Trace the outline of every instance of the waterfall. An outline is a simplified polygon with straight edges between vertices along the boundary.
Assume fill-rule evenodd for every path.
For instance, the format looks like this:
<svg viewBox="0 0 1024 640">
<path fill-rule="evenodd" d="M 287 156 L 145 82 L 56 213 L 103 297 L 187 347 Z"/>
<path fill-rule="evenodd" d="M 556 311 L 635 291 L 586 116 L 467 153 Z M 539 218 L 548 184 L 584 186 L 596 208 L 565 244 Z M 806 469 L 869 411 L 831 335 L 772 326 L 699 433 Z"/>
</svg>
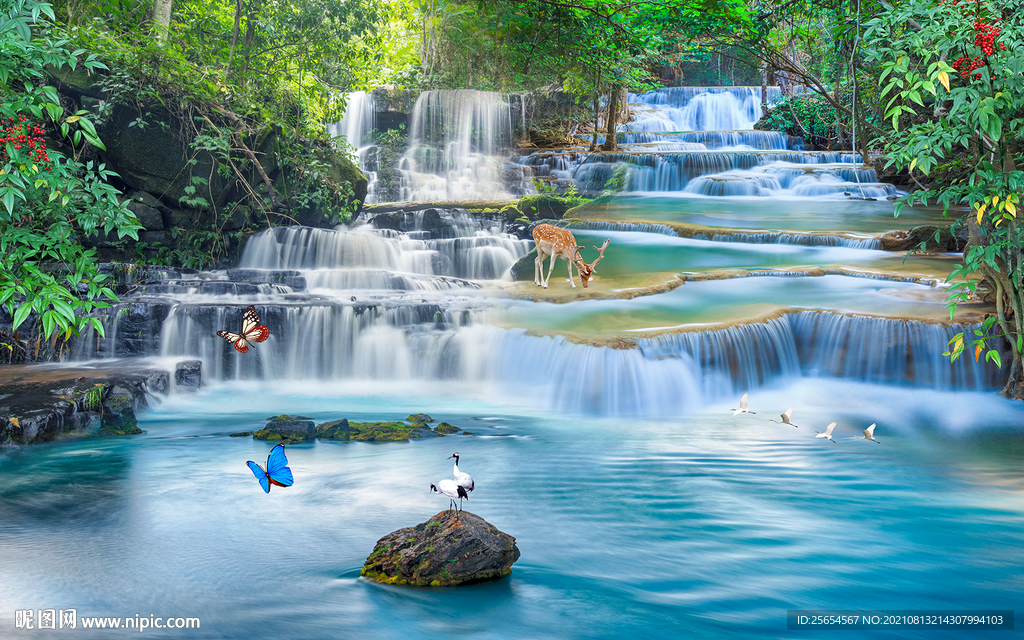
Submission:
<svg viewBox="0 0 1024 640">
<path fill-rule="evenodd" d="M 368 204 L 376 202 L 377 164 L 377 147 L 372 136 L 375 126 L 375 105 L 372 92 L 357 91 L 346 93 L 346 108 L 341 120 L 336 123 L 328 124 L 327 131 L 329 135 L 343 137 L 355 149 L 359 167 L 368 178 L 367 195 L 365 201 Z"/>
<path fill-rule="evenodd" d="M 506 199 L 511 197 L 502 184 L 500 170 L 505 161 L 501 156 L 512 144 L 518 121 L 513 119 L 511 104 L 504 94 L 472 90 L 433 90 L 422 93 L 416 101 L 411 118 L 412 123 L 409 148 L 398 163 L 402 178 L 401 201 L 451 201 L 481 199 Z"/>
<path fill-rule="evenodd" d="M 715 131 L 748 130 L 762 117 L 760 87 L 723 87 L 717 88 L 679 87 L 662 89 L 640 94 L 628 94 L 629 107 L 636 113 L 635 119 L 622 125 L 621 130 L 626 132 Z M 768 97 L 770 101 L 779 94 L 777 87 L 772 87 Z"/>
<path fill-rule="evenodd" d="M 502 329 L 485 324 L 487 311 L 469 299 L 426 299 L 403 297 L 352 303 L 333 300 L 283 299 L 256 307 L 271 331 L 271 338 L 248 354 L 240 354 L 212 335 L 238 318 L 238 307 L 181 301 L 169 309 L 158 341 L 144 335 L 139 341 L 145 355 L 202 358 L 206 379 L 415 381 L 460 383 L 494 397 L 530 397 L 532 402 L 560 410 L 607 415 L 676 415 L 779 379 L 805 376 L 828 377 L 949 390 L 980 390 L 994 388 L 998 372 L 967 357 L 952 363 L 941 354 L 952 334 L 972 327 L 806 311 L 724 329 L 663 334 L 638 340 L 636 348 L 625 349 L 575 344 L 562 337 L 533 336 L 521 329 Z M 124 334 L 114 328 L 111 338 Z"/>
</svg>

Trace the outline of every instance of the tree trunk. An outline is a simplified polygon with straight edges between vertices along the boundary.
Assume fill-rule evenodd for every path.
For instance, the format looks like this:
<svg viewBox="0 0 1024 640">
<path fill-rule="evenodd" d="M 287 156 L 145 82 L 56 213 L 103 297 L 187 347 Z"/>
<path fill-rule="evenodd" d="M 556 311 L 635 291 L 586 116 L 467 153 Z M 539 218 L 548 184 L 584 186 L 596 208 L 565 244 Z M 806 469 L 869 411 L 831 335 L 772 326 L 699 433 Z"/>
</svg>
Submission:
<svg viewBox="0 0 1024 640">
<path fill-rule="evenodd" d="M 589 151 L 592 153 L 596 151 L 597 147 L 599 124 L 599 115 L 600 111 L 599 106 L 599 93 L 595 92 L 593 100 L 594 115 L 592 139 Z"/>
<path fill-rule="evenodd" d="M 762 66 L 761 73 L 761 100 L 762 110 L 766 110 L 768 102 L 767 81 L 767 68 Z"/>
<path fill-rule="evenodd" d="M 606 135 L 606 140 L 602 148 L 604 151 L 613 151 L 617 149 L 616 130 L 619 107 L 619 100 L 622 89 L 622 84 L 616 83 L 612 85 L 610 93 Z"/>
<path fill-rule="evenodd" d="M 166 43 L 169 31 L 173 0 L 155 0 L 152 10 L 151 18 L 156 28 L 155 38 L 161 46 Z"/>
<path fill-rule="evenodd" d="M 242 0 L 236 0 L 236 4 L 232 37 L 228 59 L 228 64 L 229 76 L 231 70 L 239 33 L 242 8 Z"/>
</svg>

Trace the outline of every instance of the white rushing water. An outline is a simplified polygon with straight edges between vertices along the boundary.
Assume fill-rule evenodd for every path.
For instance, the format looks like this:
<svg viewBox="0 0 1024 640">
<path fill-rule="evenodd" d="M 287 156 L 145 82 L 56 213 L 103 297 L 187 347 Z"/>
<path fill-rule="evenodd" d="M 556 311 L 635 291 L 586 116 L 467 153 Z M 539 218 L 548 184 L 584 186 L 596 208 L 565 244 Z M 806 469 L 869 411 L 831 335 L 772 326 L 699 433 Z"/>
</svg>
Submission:
<svg viewBox="0 0 1024 640">
<path fill-rule="evenodd" d="M 365 202 L 371 204 L 377 201 L 376 189 L 378 168 L 377 161 L 378 148 L 373 137 L 375 126 L 375 106 L 372 92 L 357 91 L 346 94 L 346 108 L 340 122 L 328 124 L 327 129 L 329 135 L 343 137 L 356 151 L 356 157 L 360 168 L 368 178 L 368 187 Z"/>
<path fill-rule="evenodd" d="M 874 169 L 863 165 L 859 154 L 839 151 L 805 151 L 804 140 L 775 131 L 753 130 L 754 124 L 763 116 L 760 87 L 678 87 L 628 95 L 631 120 L 618 125 L 620 148 L 617 152 L 587 152 L 577 149 L 560 152 L 536 152 L 514 159 L 527 176 L 564 185 L 573 184 L 583 192 L 596 193 L 611 188 L 633 193 L 658 192 L 690 197 L 855 198 L 886 199 L 900 194 L 892 185 L 879 183 Z M 782 95 L 777 87 L 770 87 L 768 99 L 770 103 Z"/>
<path fill-rule="evenodd" d="M 205 380 L 344 381 L 383 385 L 414 382 L 439 393 L 460 393 L 492 398 L 527 398 L 536 405 L 569 412 L 609 415 L 664 416 L 691 412 L 743 390 L 795 377 L 821 376 L 944 389 L 982 390 L 993 383 L 983 364 L 968 358 L 951 365 L 941 354 L 951 335 L 964 327 L 807 311 L 725 329 L 666 334 L 638 340 L 635 348 L 615 348 L 575 343 L 562 336 L 533 335 L 522 329 L 493 326 L 511 302 L 487 295 L 478 287 L 505 275 L 512 263 L 526 253 L 530 244 L 503 233 L 495 223 L 480 223 L 467 216 L 428 212 L 403 216 L 402 231 L 361 226 L 334 230 L 287 226 L 261 232 L 248 241 L 239 269 L 198 274 L 192 279 L 155 282 L 118 309 L 106 340 L 86 339 L 83 358 L 141 355 L 202 359 Z M 237 323 L 240 309 L 253 303 L 271 330 L 270 338 L 246 354 L 238 353 L 213 333 Z M 651 227 L 659 235 L 671 230 Z"/>
<path fill-rule="evenodd" d="M 409 146 L 399 163 L 402 180 L 400 201 L 449 201 L 483 199 L 505 199 L 511 197 L 501 183 L 500 171 L 505 155 L 512 144 L 514 131 L 519 122 L 513 115 L 513 110 L 508 97 L 500 93 L 469 90 L 435 90 L 422 92 L 413 108 Z"/>
</svg>

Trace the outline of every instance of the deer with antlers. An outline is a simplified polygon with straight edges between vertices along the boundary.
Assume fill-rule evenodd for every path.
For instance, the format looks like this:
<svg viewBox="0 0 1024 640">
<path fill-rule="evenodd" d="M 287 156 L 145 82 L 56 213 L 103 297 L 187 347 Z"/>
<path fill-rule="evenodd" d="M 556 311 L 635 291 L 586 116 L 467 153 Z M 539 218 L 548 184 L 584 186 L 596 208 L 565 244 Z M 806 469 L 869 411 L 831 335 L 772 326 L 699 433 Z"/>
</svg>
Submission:
<svg viewBox="0 0 1024 640">
<path fill-rule="evenodd" d="M 592 262 L 588 264 L 582 258 L 579 252 L 583 247 L 577 245 L 575 237 L 569 230 L 560 228 L 549 224 L 540 224 L 535 227 L 532 233 L 538 254 L 535 260 L 535 284 L 546 289 L 557 258 L 561 257 L 568 263 L 569 279 L 572 288 L 576 287 L 573 277 L 572 266 L 576 266 L 584 289 L 588 287 L 588 283 L 592 273 L 596 272 L 596 265 L 604 256 L 604 252 L 610 241 L 606 239 L 600 248 L 595 246 L 594 249 L 599 251 L 599 256 Z M 546 257 L 550 257 L 550 263 L 546 279 L 541 279 L 543 267 L 543 262 Z"/>
</svg>

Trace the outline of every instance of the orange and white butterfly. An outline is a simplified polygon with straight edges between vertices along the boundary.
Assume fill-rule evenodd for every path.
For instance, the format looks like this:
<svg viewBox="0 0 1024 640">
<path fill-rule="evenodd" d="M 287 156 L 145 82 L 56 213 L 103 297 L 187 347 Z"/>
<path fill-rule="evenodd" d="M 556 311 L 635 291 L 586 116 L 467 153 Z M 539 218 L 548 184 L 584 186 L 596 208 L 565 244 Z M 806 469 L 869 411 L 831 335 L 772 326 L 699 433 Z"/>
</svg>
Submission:
<svg viewBox="0 0 1024 640">
<path fill-rule="evenodd" d="M 261 320 L 254 306 L 250 306 L 243 312 L 241 334 L 222 330 L 217 332 L 218 336 L 233 344 L 234 348 L 241 353 L 248 353 L 250 342 L 264 342 L 270 335 L 269 329 L 266 325 L 260 324 Z"/>
</svg>

